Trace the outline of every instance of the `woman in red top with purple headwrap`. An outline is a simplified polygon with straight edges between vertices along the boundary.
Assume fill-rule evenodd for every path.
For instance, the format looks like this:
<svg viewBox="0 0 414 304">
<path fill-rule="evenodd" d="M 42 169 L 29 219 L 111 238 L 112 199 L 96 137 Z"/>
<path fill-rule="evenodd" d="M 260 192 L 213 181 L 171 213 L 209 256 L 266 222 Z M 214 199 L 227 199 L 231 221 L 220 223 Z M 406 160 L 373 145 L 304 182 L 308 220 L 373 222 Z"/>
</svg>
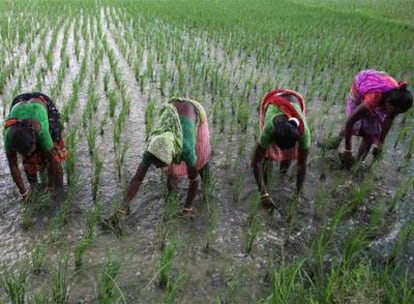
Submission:
<svg viewBox="0 0 414 304">
<path fill-rule="evenodd" d="M 351 139 L 353 135 L 362 137 L 362 141 L 359 147 L 357 155 L 357 160 L 364 160 L 372 145 L 376 146 L 373 152 L 376 155 L 382 151 L 382 147 L 385 139 L 394 119 L 398 114 L 406 112 L 412 105 L 413 99 L 412 94 L 407 88 L 407 82 L 398 82 L 385 72 L 373 70 L 365 70 L 359 72 L 356 76 L 349 95 L 347 105 L 346 112 L 347 118 L 343 132 L 345 140 L 345 149 L 342 155 L 342 159 L 346 167 L 350 167 L 353 162 L 352 146 Z"/>
</svg>

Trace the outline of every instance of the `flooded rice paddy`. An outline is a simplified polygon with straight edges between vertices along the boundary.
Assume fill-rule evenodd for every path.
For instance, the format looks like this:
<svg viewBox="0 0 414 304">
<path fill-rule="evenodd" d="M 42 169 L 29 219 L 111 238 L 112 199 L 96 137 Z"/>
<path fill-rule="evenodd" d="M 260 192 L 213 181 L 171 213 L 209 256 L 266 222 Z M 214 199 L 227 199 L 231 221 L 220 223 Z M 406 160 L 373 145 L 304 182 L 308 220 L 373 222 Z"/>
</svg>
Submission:
<svg viewBox="0 0 414 304">
<path fill-rule="evenodd" d="M 400 117 L 391 132 L 384 158 L 375 164 L 371 157 L 352 172 L 343 171 L 336 151 L 320 148 L 325 138 L 339 131 L 344 121 L 344 102 L 350 79 L 335 88 L 333 96 L 342 98 L 327 107 L 320 91 L 307 97 L 309 74 L 303 75 L 307 80 L 292 87 L 305 95 L 313 137 L 303 197 L 294 208 L 295 166 L 283 177 L 274 166 L 270 192 L 280 209 L 271 213 L 257 205 L 257 188 L 250 163 L 250 156 L 257 136 L 258 104 L 263 94 L 274 86 L 292 86 L 291 66 L 263 60 L 251 53 L 231 48 L 224 37 L 214 37 L 207 31 L 192 30 L 158 19 L 134 15 L 120 7 L 102 5 L 97 8 L 71 11 L 65 6 L 66 15 L 56 15 L 49 27 L 42 27 L 38 20 L 32 19 L 21 43 L 10 40 L 2 63 L 6 68 L 15 67 L 0 96 L 0 111 L 7 114 L 10 101 L 16 93 L 39 90 L 51 96 L 62 114 L 64 133 L 72 158 L 65 166 L 67 181 L 64 191 L 51 195 L 39 193 L 36 202 L 38 209 L 22 204 L 9 172 L 5 154 L 0 152 L 0 261 L 8 270 L 26 269 L 30 271 L 25 295 L 30 302 L 55 289 L 49 287 L 60 272 L 67 279 L 63 303 L 103 303 L 100 293 L 101 274 L 110 260 L 118 263 L 112 301 L 131 303 L 158 303 L 166 301 L 167 289 L 159 287 L 160 261 L 164 248 L 174 248 L 170 274 L 172 282 L 181 282 L 176 303 L 252 303 L 269 295 L 268 272 L 309 249 L 314 239 L 333 222 L 340 207 L 354 201 L 355 209 L 341 218 L 335 227 L 338 245 L 354 227 L 371 225 L 374 214 L 378 214 L 377 227 L 366 247 L 367 254 L 376 260 L 387 260 L 401 231 L 413 218 L 413 163 L 406 158 L 408 141 L 404 139 L 394 148 L 402 123 Z M 122 221 L 122 233 L 103 231 L 97 223 L 117 208 L 144 152 L 147 127 L 156 119 L 159 106 L 171 96 L 186 96 L 200 101 L 208 112 L 213 151 L 211 162 L 211 192 L 206 203 L 200 189 L 195 201 L 196 219 L 186 220 L 168 214 L 165 173 L 155 168 L 150 169 L 138 194 L 131 204 L 131 214 Z M 401 246 L 397 259 L 408 269 L 414 270 L 412 238 Z M 81 266 L 75 267 L 81 242 L 90 231 L 92 235 L 81 257 Z M 187 188 L 187 180 L 179 184 L 178 210 L 183 203 Z M 37 272 L 32 272 L 34 260 L 40 256 L 42 262 Z M 4 289 L 0 289 L 0 303 L 10 299 Z M 255 235 L 250 252 L 246 250 L 251 233 Z M 413 123 L 412 117 L 405 117 L 406 122 Z M 251 218 L 257 225 L 253 233 Z M 394 203 L 395 210 L 388 212 Z"/>
</svg>

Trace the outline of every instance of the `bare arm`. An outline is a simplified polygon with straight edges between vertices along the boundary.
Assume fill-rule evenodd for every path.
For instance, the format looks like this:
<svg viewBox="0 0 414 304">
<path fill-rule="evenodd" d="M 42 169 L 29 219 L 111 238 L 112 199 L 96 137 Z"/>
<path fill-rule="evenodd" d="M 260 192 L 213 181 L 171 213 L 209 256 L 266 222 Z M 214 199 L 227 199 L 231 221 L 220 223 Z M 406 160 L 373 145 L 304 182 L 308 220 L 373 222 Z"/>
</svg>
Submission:
<svg viewBox="0 0 414 304">
<path fill-rule="evenodd" d="M 199 185 L 198 170 L 194 167 L 188 167 L 187 171 L 188 175 L 190 181 L 185 204 L 185 208 L 191 208 L 194 199 Z"/>
<path fill-rule="evenodd" d="M 298 195 L 302 192 L 303 184 L 305 179 L 307 167 L 307 164 L 308 150 L 303 149 L 299 148 L 298 154 L 297 173 L 296 188 L 297 186 L 297 195 Z"/>
<path fill-rule="evenodd" d="M 25 198 L 24 196 L 26 193 L 26 189 L 24 185 L 20 170 L 19 170 L 17 162 L 17 154 L 15 153 L 8 153 L 6 156 L 7 158 L 11 174 L 14 181 L 19 190 L 20 194 Z"/>
<path fill-rule="evenodd" d="M 129 205 L 129 204 L 135 196 L 139 189 L 149 167 L 142 162 L 141 162 L 133 178 L 131 179 L 129 187 L 127 191 L 126 197 L 124 199 L 122 206 L 123 209 L 127 209 Z"/>
<path fill-rule="evenodd" d="M 368 115 L 369 111 L 368 110 L 364 104 L 360 104 L 346 121 L 345 124 L 344 136 L 345 138 L 345 148 L 348 152 L 352 150 L 352 145 L 351 140 L 353 124 L 365 116 Z"/>
<path fill-rule="evenodd" d="M 266 152 L 267 151 L 257 144 L 253 153 L 251 166 L 252 165 L 255 178 L 259 191 L 262 194 L 267 193 L 267 191 L 264 180 L 263 168 L 262 167 L 263 162 Z"/>
<path fill-rule="evenodd" d="M 385 118 L 383 126 L 382 131 L 380 138 L 380 142 L 381 146 L 383 144 L 388 133 L 391 127 L 393 122 L 396 115 L 392 115 L 388 114 Z"/>
</svg>

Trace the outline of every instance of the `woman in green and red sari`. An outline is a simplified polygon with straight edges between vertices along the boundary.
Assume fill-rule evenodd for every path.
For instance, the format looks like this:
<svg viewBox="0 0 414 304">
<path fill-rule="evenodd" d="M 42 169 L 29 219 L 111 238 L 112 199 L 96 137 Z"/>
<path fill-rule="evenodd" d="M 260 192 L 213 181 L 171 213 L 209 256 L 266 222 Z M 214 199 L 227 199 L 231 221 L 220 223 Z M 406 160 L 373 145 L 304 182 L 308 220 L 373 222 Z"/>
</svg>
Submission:
<svg viewBox="0 0 414 304">
<path fill-rule="evenodd" d="M 260 134 L 258 142 L 255 147 L 252 159 L 252 165 L 254 174 L 259 190 L 261 197 L 261 201 L 264 206 L 271 207 L 275 205 L 266 187 L 267 179 L 273 161 L 280 161 L 280 173 L 284 174 L 288 170 L 292 160 L 297 160 L 297 168 L 296 191 L 298 196 L 301 193 L 306 173 L 306 163 L 311 140 L 310 132 L 306 120 L 304 99 L 298 92 L 291 90 L 272 90 L 265 95 L 261 102 L 259 115 L 260 123 Z"/>
<path fill-rule="evenodd" d="M 165 168 L 168 176 L 168 182 L 167 184 L 169 192 L 173 191 L 177 184 L 179 178 L 189 178 L 189 185 L 185 203 L 182 212 L 182 216 L 190 219 L 195 216 L 195 211 L 193 207 L 193 202 L 195 198 L 200 181 L 199 177 L 203 180 L 206 176 L 208 169 L 208 164 L 211 154 L 211 150 L 207 116 L 203 106 L 197 101 L 185 98 L 173 98 L 163 105 L 157 127 L 151 133 L 147 146 L 137 170 L 131 181 L 121 207 L 108 219 L 104 220 L 104 225 L 112 227 L 118 225 L 122 216 L 129 214 L 129 205 L 136 195 L 139 190 L 141 185 L 150 166 L 153 165 L 158 168 Z"/>
<path fill-rule="evenodd" d="M 23 200 L 27 200 L 31 193 L 31 189 L 37 185 L 39 171 L 47 171 L 48 183 L 48 188 L 59 188 L 63 186 L 63 172 L 61 163 L 66 157 L 66 153 L 63 140 L 61 136 L 61 127 L 59 119 L 59 113 L 50 98 L 46 95 L 41 93 L 36 92 L 22 94 L 15 97 L 12 103 L 9 115 L 4 126 L 4 146 L 8 162 L 12 177 L 18 188 Z M 17 154 L 22 155 L 24 171 L 31 186 L 27 189 L 23 181 L 20 171 L 18 167 Z"/>
</svg>

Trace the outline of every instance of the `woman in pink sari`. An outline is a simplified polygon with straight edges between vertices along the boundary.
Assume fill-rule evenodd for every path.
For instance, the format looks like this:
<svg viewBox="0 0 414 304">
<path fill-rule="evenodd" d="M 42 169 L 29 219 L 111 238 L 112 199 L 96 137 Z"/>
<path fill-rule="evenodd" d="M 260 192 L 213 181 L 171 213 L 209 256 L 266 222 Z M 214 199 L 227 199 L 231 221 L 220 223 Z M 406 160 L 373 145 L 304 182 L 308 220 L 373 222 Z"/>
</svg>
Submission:
<svg viewBox="0 0 414 304">
<path fill-rule="evenodd" d="M 202 181 L 208 174 L 208 163 L 210 159 L 211 153 L 210 139 L 206 112 L 201 104 L 194 100 L 183 98 L 173 98 L 165 103 L 161 111 L 157 127 L 152 131 L 147 146 L 137 170 L 131 181 L 125 197 L 121 206 L 109 219 L 104 220 L 104 225 L 111 227 L 117 226 L 121 218 L 129 213 L 129 205 L 136 195 L 139 190 L 142 183 L 150 166 L 153 165 L 158 168 L 164 168 L 167 170 L 168 180 L 167 184 L 169 192 L 174 191 L 179 178 L 189 178 L 189 185 L 185 202 L 182 212 L 184 218 L 192 219 L 195 215 L 195 211 L 193 207 L 193 202 L 195 198 L 201 177 Z"/>
<path fill-rule="evenodd" d="M 373 70 L 365 70 L 357 73 L 348 98 L 346 112 L 347 118 L 343 132 L 343 136 L 345 139 L 345 148 L 342 157 L 343 162 L 348 169 L 352 165 L 353 161 L 352 144 L 351 140 L 352 136 L 359 136 L 363 138 L 357 153 L 357 160 L 364 160 L 372 145 L 376 146 L 372 153 L 375 155 L 381 154 L 384 141 L 392 124 L 394 119 L 398 114 L 406 112 L 412 105 L 413 99 L 412 94 L 407 88 L 406 82 L 398 82 L 388 74 L 384 72 Z"/>
</svg>

